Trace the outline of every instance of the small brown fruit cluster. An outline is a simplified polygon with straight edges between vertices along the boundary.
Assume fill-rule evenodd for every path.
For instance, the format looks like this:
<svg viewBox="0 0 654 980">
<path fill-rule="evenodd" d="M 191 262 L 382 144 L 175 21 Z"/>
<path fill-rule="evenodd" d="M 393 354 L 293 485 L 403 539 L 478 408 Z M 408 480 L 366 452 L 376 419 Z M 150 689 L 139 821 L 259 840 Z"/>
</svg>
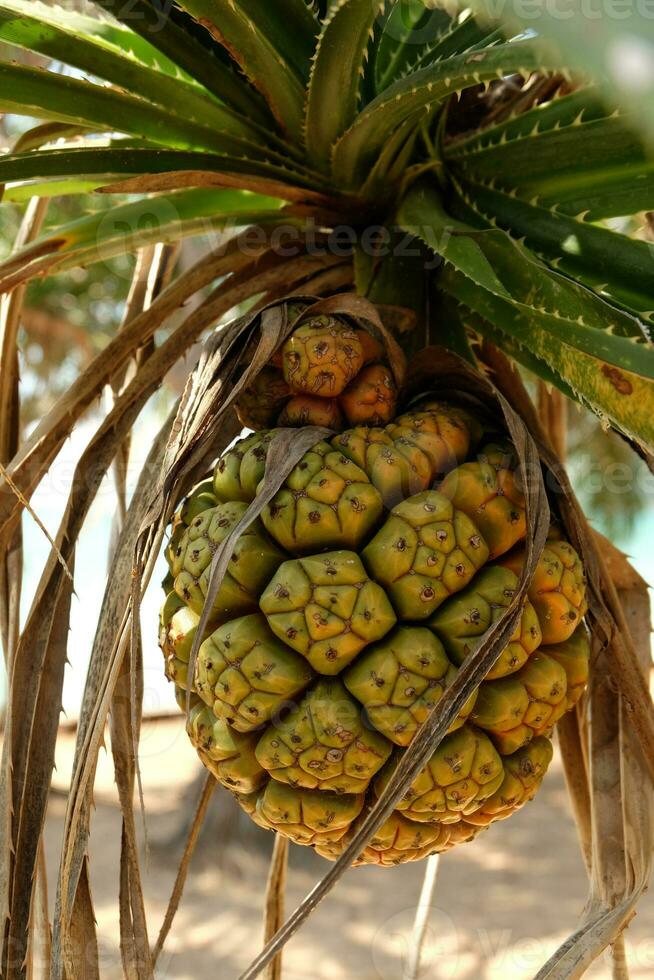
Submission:
<svg viewBox="0 0 654 980">
<path fill-rule="evenodd" d="M 376 426 L 387 424 L 395 416 L 398 394 L 396 380 L 391 369 L 385 361 L 385 349 L 371 334 L 338 316 L 308 313 L 298 319 L 297 325 L 276 355 L 239 397 L 235 408 L 243 426 L 257 430 L 274 425 L 286 427 L 321 426 L 340 432 L 347 426 L 369 425 Z"/>
</svg>

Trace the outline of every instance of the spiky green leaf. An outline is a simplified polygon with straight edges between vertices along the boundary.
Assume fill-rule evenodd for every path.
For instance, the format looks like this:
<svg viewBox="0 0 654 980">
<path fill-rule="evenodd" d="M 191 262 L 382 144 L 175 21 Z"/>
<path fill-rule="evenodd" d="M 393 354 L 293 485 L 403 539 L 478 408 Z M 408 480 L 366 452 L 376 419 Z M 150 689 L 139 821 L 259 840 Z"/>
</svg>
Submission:
<svg viewBox="0 0 654 980">
<path fill-rule="evenodd" d="M 392 133 L 409 118 L 426 119 L 442 106 L 445 100 L 467 87 L 516 73 L 527 74 L 543 66 L 542 54 L 528 41 L 521 41 L 457 55 L 420 70 L 393 84 L 364 109 L 336 145 L 333 161 L 333 176 L 339 183 L 351 187 L 363 180 L 373 161 Z"/>
<path fill-rule="evenodd" d="M 176 69 L 186 73 L 223 102 L 254 121 L 264 125 L 272 121 L 263 101 L 242 76 L 224 49 L 215 44 L 207 33 L 199 28 L 195 31 L 192 19 L 169 3 L 152 3 L 148 0 L 92 0 L 94 4 L 110 13 L 117 21 L 122 23 L 166 59 L 164 65 L 168 62 Z"/>
<path fill-rule="evenodd" d="M 170 112 L 204 127 L 209 126 L 223 132 L 239 133 L 257 141 L 257 129 L 244 117 L 217 102 L 198 85 L 143 64 L 129 47 L 130 32 L 122 31 L 122 48 L 109 42 L 93 20 L 58 8 L 50 8 L 38 2 L 19 0 L 4 0 L 0 5 L 0 40 L 28 49 L 98 77 L 140 97 L 165 108 Z M 115 28 L 113 38 L 117 37 Z"/>
<path fill-rule="evenodd" d="M 508 231 L 554 264 L 594 287 L 600 287 L 630 308 L 643 312 L 654 311 L 654 246 L 584 220 L 584 215 L 574 217 L 540 205 L 537 197 L 528 202 L 516 195 L 468 179 L 458 187 L 461 197 L 475 218 L 490 226 L 496 225 Z"/>
<path fill-rule="evenodd" d="M 508 25 L 521 30 L 537 31 L 543 50 L 550 50 L 553 44 L 563 60 L 597 80 L 608 102 L 629 107 L 639 119 L 651 142 L 654 138 L 654 23 L 649 5 L 630 4 L 627 9 L 597 2 L 589 5 L 583 0 L 570 0 L 563 11 L 556 6 L 541 0 L 527 9 L 522 4 L 505 4 L 501 11 L 502 20 Z M 498 9 L 493 0 L 472 0 L 470 6 L 484 16 L 497 19 Z"/>
<path fill-rule="evenodd" d="M 379 37 L 374 54 L 374 72 L 376 91 L 381 92 L 404 74 L 414 64 L 427 45 L 433 43 L 452 23 L 452 19 L 445 10 L 439 8 L 433 9 L 426 8 L 422 0 L 402 0 L 390 5 L 386 16 L 380 24 Z"/>
<path fill-rule="evenodd" d="M 250 128 L 240 123 L 235 115 L 221 132 L 123 92 L 52 72 L 15 64 L 0 63 L 0 111 L 8 112 L 67 123 L 82 124 L 99 131 L 113 131 L 126 133 L 157 143 L 179 148 L 212 150 L 244 156 L 260 156 L 264 153 L 257 144 L 249 140 Z"/>
<path fill-rule="evenodd" d="M 306 109 L 306 145 L 309 156 L 324 172 L 329 170 L 331 153 L 335 143 L 356 116 L 364 62 L 374 20 L 382 9 L 384 0 L 341 0 L 333 8 L 321 31 L 311 72 Z"/>
<path fill-rule="evenodd" d="M 461 302 L 548 363 L 576 393 L 644 446 L 654 447 L 654 426 L 650 412 L 644 412 L 641 399 L 654 397 L 654 346 L 647 341 L 644 323 L 607 303 L 589 290 L 548 268 L 525 247 L 498 230 L 480 231 L 450 217 L 443 208 L 436 190 L 425 182 L 411 191 L 399 210 L 398 223 L 443 256 L 447 265 L 439 279 L 439 285 Z"/>
<path fill-rule="evenodd" d="M 282 129 L 292 140 L 301 141 L 303 126 L 304 83 L 282 50 L 276 47 L 274 41 L 261 25 L 259 19 L 252 18 L 249 4 L 244 0 L 184 0 L 183 8 L 205 28 L 214 40 L 224 47 L 239 65 L 250 82 L 263 96 Z"/>
</svg>

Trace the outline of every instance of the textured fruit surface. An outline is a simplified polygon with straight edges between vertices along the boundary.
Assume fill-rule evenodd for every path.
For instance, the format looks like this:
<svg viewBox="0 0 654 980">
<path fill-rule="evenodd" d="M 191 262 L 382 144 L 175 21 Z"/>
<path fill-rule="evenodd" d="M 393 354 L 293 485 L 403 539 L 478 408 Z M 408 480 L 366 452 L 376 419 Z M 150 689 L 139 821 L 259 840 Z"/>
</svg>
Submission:
<svg viewBox="0 0 654 980">
<path fill-rule="evenodd" d="M 521 670 L 507 677 L 485 683 L 480 687 L 471 718 L 474 723 L 488 732 L 502 754 L 510 754 L 524 745 L 536 735 L 548 733 L 567 708 L 567 677 L 564 669 L 557 661 L 547 655 L 544 648 L 531 657 Z"/>
<path fill-rule="evenodd" d="M 214 471 L 214 493 L 217 499 L 222 502 L 244 501 L 249 503 L 254 499 L 259 484 L 264 475 L 268 448 L 277 430 L 271 430 L 257 433 L 240 440 L 220 458 Z"/>
<path fill-rule="evenodd" d="M 382 517 L 383 505 L 379 494 L 361 469 L 327 443 L 321 442 L 303 456 L 299 464 L 293 469 L 282 487 L 262 512 L 262 520 L 268 532 L 287 551 L 296 554 L 314 553 L 327 548 L 342 548 L 357 549 Z"/>
<path fill-rule="evenodd" d="M 261 596 L 260 605 L 274 633 L 292 648 L 303 655 L 317 672 L 327 675 L 337 674 L 370 643 L 383 637 L 394 625 L 396 617 L 392 607 L 382 588 L 369 579 L 359 557 L 353 552 L 338 551 L 286 562 L 280 567 Z"/>
<path fill-rule="evenodd" d="M 530 743 L 503 759 L 504 779 L 499 789 L 476 811 L 465 818 L 468 823 L 485 826 L 497 819 L 505 819 L 534 797 L 542 781 L 553 756 L 552 742 L 547 738 L 537 736 Z"/>
<path fill-rule="evenodd" d="M 513 600 L 518 586 L 518 577 L 509 569 L 496 566 L 482 569 L 467 588 L 443 604 L 429 621 L 429 625 L 441 639 L 451 660 L 459 666 L 476 650 L 487 632 Z M 527 602 L 524 606 L 520 621 L 509 643 L 494 666 L 486 675 L 489 680 L 508 675 L 520 669 L 526 662 L 529 656 L 540 646 L 542 638 L 538 619 L 531 603 Z"/>
<path fill-rule="evenodd" d="M 436 491 L 425 491 L 395 506 L 382 528 L 363 552 L 364 561 L 371 575 L 385 587 L 400 617 L 412 620 L 429 618 L 446 598 L 465 587 L 488 558 L 488 549 L 476 526 L 464 513 L 455 509 L 448 498 Z"/>
<path fill-rule="evenodd" d="M 168 679 L 184 690 L 188 688 L 188 668 L 190 655 L 200 618 L 199 614 L 185 605 L 175 592 L 167 597 L 161 612 L 160 634 L 159 641 L 165 660 L 165 674 Z"/>
<path fill-rule="evenodd" d="M 293 786 L 356 794 L 365 792 L 371 779 L 385 763 L 393 747 L 385 738 L 365 725 L 360 706 L 348 693 L 340 679 L 321 679 L 288 715 L 269 726 L 257 745 L 256 753 L 259 763 L 275 779 Z"/>
<path fill-rule="evenodd" d="M 437 822 L 452 823 L 460 821 L 462 816 L 474 812 L 501 787 L 504 777 L 502 760 L 488 737 L 482 732 L 468 725 L 464 726 L 445 737 L 425 767 L 418 775 L 396 807 L 406 817 L 415 821 L 431 823 Z M 388 783 L 392 770 L 389 766 L 375 781 L 375 791 L 379 795 Z"/>
<path fill-rule="evenodd" d="M 535 609 L 540 623 L 544 644 L 554 644 L 569 640 L 587 610 L 585 574 L 582 564 L 576 552 L 568 542 L 563 540 L 550 540 L 544 548 L 529 589 L 529 597 Z M 518 574 L 522 571 L 525 558 L 523 549 L 503 557 L 502 564 Z"/>
<path fill-rule="evenodd" d="M 202 761 L 257 824 L 310 847 L 328 859 L 337 860 L 386 788 L 407 750 L 468 661 L 515 604 L 524 563 L 526 520 L 515 453 L 493 418 L 480 418 L 430 397 L 386 424 L 360 424 L 311 446 L 268 496 L 272 442 L 280 429 L 263 429 L 235 442 L 216 464 L 212 480 L 197 485 L 174 515 L 166 555 L 169 565 L 159 635 L 167 675 L 175 684 L 177 702 L 188 717 L 188 733 Z M 535 572 L 493 667 L 461 708 L 443 738 L 355 863 L 392 867 L 472 840 L 495 821 L 508 817 L 535 795 L 552 756 L 550 736 L 557 720 L 577 703 L 587 685 L 590 656 L 583 568 L 561 530 L 553 527 Z M 352 331 L 366 364 L 339 394 L 294 393 L 283 421 L 291 423 L 295 406 L 309 405 L 329 414 L 379 369 L 379 347 Z M 228 572 L 213 589 L 217 594 L 191 675 L 189 665 L 219 548 Z M 326 331 L 337 353 L 330 388 L 337 387 L 346 372 L 337 350 L 348 324 L 325 317 L 310 335 L 318 345 Z M 249 509 L 260 514 L 240 536 L 233 532 Z M 307 345 L 293 353 L 312 371 Z M 300 413 L 299 425 L 328 418 Z M 285 461 L 275 452 L 275 469 Z"/>
<path fill-rule="evenodd" d="M 418 860 L 444 848 L 447 844 L 449 837 L 449 830 L 445 824 L 421 824 L 407 819 L 401 814 L 395 811 L 373 836 L 358 860 L 358 864 L 378 864 L 382 866 L 393 866 L 409 861 Z"/>
<path fill-rule="evenodd" d="M 362 810 L 365 799 L 364 795 L 326 793 L 319 790 L 300 789 L 285 785 L 275 780 L 270 780 L 257 800 L 256 807 L 258 818 L 266 826 L 301 844 L 317 844 L 324 842 L 337 841 L 346 834 L 352 823 Z"/>
<path fill-rule="evenodd" d="M 359 331 L 340 320 L 326 316 L 315 316 L 300 325 L 282 346 L 283 376 L 293 391 L 328 398 L 338 396 L 355 377 L 364 365 L 365 354 Z"/>
<path fill-rule="evenodd" d="M 175 592 L 195 612 L 202 613 L 208 590 L 212 559 L 219 545 L 239 523 L 247 508 L 244 503 L 235 502 L 220 505 L 205 512 L 195 519 L 182 538 L 173 563 L 172 571 L 175 577 Z M 260 592 L 283 558 L 283 554 L 274 542 L 270 539 L 259 521 L 255 521 L 239 538 L 235 545 L 227 571 L 212 608 L 211 621 L 240 615 L 256 609 Z"/>
<path fill-rule="evenodd" d="M 431 477 L 428 460 L 420 453 L 409 454 L 400 450 L 384 428 L 360 426 L 349 430 L 334 438 L 333 446 L 349 458 L 367 473 L 372 483 L 380 493 L 386 506 L 390 507 L 429 486 Z"/>
<path fill-rule="evenodd" d="M 211 634 L 200 646 L 196 665 L 195 686 L 196 690 L 217 716 L 226 720 L 238 731 L 247 732 L 259 727 L 287 704 L 289 700 L 303 691 L 312 679 L 313 673 L 305 660 L 279 641 L 269 628 L 263 614 L 253 614 L 227 622 Z"/>
<path fill-rule="evenodd" d="M 250 385 L 242 392 L 235 404 L 235 409 L 239 420 L 243 426 L 255 430 L 265 429 L 275 424 L 285 405 L 291 397 L 292 393 L 284 378 L 282 371 L 273 366 L 265 366 Z"/>
<path fill-rule="evenodd" d="M 475 522 L 488 544 L 491 559 L 503 554 L 524 538 L 526 533 L 526 521 L 524 495 L 519 487 L 516 473 L 517 461 L 514 453 L 508 446 L 492 444 L 483 449 L 476 462 L 468 462 L 458 467 L 446 476 L 438 489 Z"/>
<path fill-rule="evenodd" d="M 470 447 L 470 429 L 464 414 L 454 409 L 434 403 L 429 409 L 404 413 L 388 426 L 388 433 L 397 444 L 420 452 L 426 456 L 429 462 L 432 482 L 447 473 L 464 460 Z"/>
<path fill-rule="evenodd" d="M 418 729 L 428 716 L 456 675 L 456 670 L 448 659 L 442 644 L 429 629 L 417 626 L 399 626 L 385 639 L 375 644 L 358 657 L 342 678 L 347 688 L 365 708 L 369 719 L 376 729 L 397 745 L 406 746 L 411 742 Z M 461 725 L 470 712 L 475 699 L 473 694 L 453 727 Z"/>
<path fill-rule="evenodd" d="M 339 432 L 344 426 L 344 418 L 338 400 L 309 395 L 295 395 L 286 404 L 278 419 L 279 425 L 283 427 L 322 426 Z"/>
<path fill-rule="evenodd" d="M 191 740 L 204 764 L 223 785 L 243 793 L 251 793 L 261 786 L 265 779 L 265 772 L 257 761 L 255 754 L 256 736 L 242 734 L 235 731 L 223 720 L 216 717 L 209 707 L 201 703 L 191 708 L 187 724 L 187 731 Z"/>
<path fill-rule="evenodd" d="M 569 711 L 580 699 L 588 683 L 590 667 L 590 641 L 587 629 L 582 622 L 577 628 L 570 638 L 557 644 L 548 645 L 544 650 L 548 656 L 557 661 L 565 671 L 567 679 L 566 706 Z"/>
<path fill-rule="evenodd" d="M 469 431 L 462 417 L 433 410 L 426 412 L 406 413 L 390 424 L 382 428 L 360 426 L 346 431 L 333 439 L 333 444 L 367 472 L 372 482 L 382 495 L 385 504 L 389 508 L 413 495 L 431 487 L 433 483 L 464 459 L 470 443 Z"/>
<path fill-rule="evenodd" d="M 341 395 L 340 402 L 343 411 L 350 425 L 370 425 L 379 426 L 390 422 L 395 413 L 398 393 L 391 369 L 381 364 L 374 364 L 364 368 Z"/>
</svg>

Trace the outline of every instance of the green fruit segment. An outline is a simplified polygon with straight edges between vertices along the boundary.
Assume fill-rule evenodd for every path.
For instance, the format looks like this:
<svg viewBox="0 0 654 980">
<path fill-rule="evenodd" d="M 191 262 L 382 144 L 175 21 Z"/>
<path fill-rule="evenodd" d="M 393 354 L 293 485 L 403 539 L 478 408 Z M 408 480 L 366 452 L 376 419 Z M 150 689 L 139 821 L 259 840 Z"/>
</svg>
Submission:
<svg viewBox="0 0 654 980">
<path fill-rule="evenodd" d="M 526 536 L 526 520 L 524 495 L 518 485 L 517 472 L 517 459 L 514 452 L 510 447 L 500 444 L 491 444 L 482 451 L 476 462 L 467 462 L 453 470 L 446 476 L 439 488 L 453 503 L 456 508 L 468 515 L 475 523 L 489 546 L 491 559 L 507 552 Z"/>
<path fill-rule="evenodd" d="M 546 737 L 535 737 L 530 743 L 503 759 L 505 776 L 501 786 L 476 812 L 465 818 L 472 825 L 485 826 L 498 819 L 505 819 L 533 798 L 541 784 L 553 755 L 552 742 Z"/>
<path fill-rule="evenodd" d="M 213 490 L 217 499 L 222 502 L 242 501 L 248 503 L 256 496 L 257 488 L 264 474 L 267 452 L 276 430 L 255 433 L 239 441 L 221 457 L 214 470 Z"/>
<path fill-rule="evenodd" d="M 203 763 L 213 774 L 218 781 L 230 788 L 242 793 L 252 793 L 266 781 L 266 773 L 258 763 L 255 755 L 256 735 L 246 735 L 236 732 L 223 720 L 216 717 L 208 706 L 200 703 L 192 707 L 187 722 L 187 732 Z"/>
<path fill-rule="evenodd" d="M 180 510 L 180 515 L 181 519 L 186 526 L 189 526 L 195 518 L 206 510 L 216 506 L 218 501 L 213 491 L 213 480 L 206 480 L 197 486 L 189 497 L 186 498 Z"/>
<path fill-rule="evenodd" d="M 334 438 L 333 444 L 366 472 L 389 508 L 411 496 L 429 488 L 432 484 L 465 458 L 470 444 L 470 437 L 463 413 L 437 406 L 427 411 L 406 413 L 384 428 L 369 428 L 361 426 L 349 430 Z"/>
<path fill-rule="evenodd" d="M 548 733 L 566 710 L 567 678 L 564 668 L 541 649 L 531 657 L 520 671 L 507 677 L 485 683 L 480 686 L 476 703 L 471 715 L 471 720 L 489 733 L 499 751 L 503 755 L 513 753 L 531 740 L 534 736 Z"/>
<path fill-rule="evenodd" d="M 208 590 L 212 558 L 220 543 L 224 541 L 241 519 L 247 509 L 246 503 L 235 502 L 220 505 L 203 513 L 195 519 L 182 538 L 173 567 L 175 578 L 175 591 L 189 607 L 198 613 L 202 612 Z M 212 610 L 211 622 L 255 611 L 259 594 L 271 577 L 284 555 L 269 537 L 258 519 L 239 537 Z"/>
<path fill-rule="evenodd" d="M 319 443 L 305 455 L 286 480 L 284 485 L 262 512 L 263 523 L 273 538 L 289 552 L 297 554 L 314 553 L 319 550 L 338 547 L 354 549 L 360 545 L 379 521 L 383 512 L 382 499 L 364 472 L 343 454 L 333 450 L 328 443 Z"/>
<path fill-rule="evenodd" d="M 477 528 L 465 514 L 455 509 L 449 499 L 437 491 L 426 491 L 415 495 L 394 507 L 387 521 L 363 552 L 363 559 L 372 577 L 384 586 L 400 619 L 425 620 L 451 595 L 463 589 L 488 559 L 488 548 Z"/>
<path fill-rule="evenodd" d="M 363 808 L 365 796 L 359 795 L 326 793 L 318 790 L 298 789 L 271 779 L 257 800 L 257 815 L 263 824 L 299 844 L 319 844 L 323 842 L 337 841 L 344 836 Z"/>
<path fill-rule="evenodd" d="M 271 718 L 307 686 L 314 675 L 306 661 L 283 644 L 271 632 L 263 615 L 253 614 L 230 621 L 220 627 L 203 642 L 198 653 L 195 681 L 196 690 L 217 716 L 226 720 L 238 731 L 247 732 L 259 727 Z"/>
<path fill-rule="evenodd" d="M 335 552 L 284 562 L 271 580 L 260 599 L 260 605 L 274 633 L 292 648 L 303 655 L 317 672 L 327 675 L 336 675 L 370 643 L 386 635 L 397 619 L 382 588 L 368 578 L 358 555 L 348 551 Z"/>
<path fill-rule="evenodd" d="M 343 678 L 345 686 L 365 708 L 369 719 L 376 729 L 397 745 L 406 746 L 411 742 L 418 729 L 428 716 L 456 675 L 456 670 L 448 659 L 442 644 L 429 629 L 422 627 L 399 626 L 390 635 L 361 654 L 345 673 Z M 470 713 L 475 699 L 474 693 L 454 726 L 459 727 Z"/>
<path fill-rule="evenodd" d="M 187 528 L 197 516 L 211 507 L 215 507 L 218 501 L 213 492 L 213 481 L 209 479 L 202 482 L 195 487 L 191 493 L 184 501 L 174 516 L 171 525 L 171 535 L 165 551 L 165 555 L 170 569 L 172 569 L 183 536 Z"/>
<path fill-rule="evenodd" d="M 298 787 L 327 790 L 338 793 L 364 793 L 372 777 L 379 771 L 390 755 L 392 746 L 384 737 L 366 727 L 361 706 L 348 693 L 339 679 L 323 679 L 318 682 L 289 714 L 270 725 L 259 741 L 256 751 L 258 762 L 275 779 Z"/>
<path fill-rule="evenodd" d="M 488 737 L 476 728 L 466 725 L 445 737 L 425 767 L 418 775 L 396 807 L 406 817 L 415 821 L 431 823 L 437 822 L 450 823 L 458 822 L 462 816 L 475 812 L 481 804 L 499 789 L 504 779 L 502 760 Z M 375 781 L 375 790 L 378 796 L 387 784 L 400 756 L 396 756 Z"/>
<path fill-rule="evenodd" d="M 575 706 L 581 697 L 588 683 L 590 664 L 590 643 L 588 631 L 582 622 L 569 639 L 558 644 L 549 645 L 542 651 L 558 662 L 565 672 L 567 679 L 566 706 L 568 711 Z"/>
<path fill-rule="evenodd" d="M 188 689 L 188 667 L 190 655 L 200 618 L 199 614 L 183 604 L 179 597 L 174 593 L 167 597 L 161 612 L 161 624 L 159 642 L 165 661 L 165 674 L 168 679 L 184 690 Z"/>
<path fill-rule="evenodd" d="M 436 633 L 443 643 L 450 659 L 458 666 L 462 665 L 466 658 L 476 651 L 488 630 L 498 619 L 513 600 L 518 586 L 518 577 L 508 569 L 493 565 L 480 571 L 468 587 L 444 603 L 429 621 L 429 625 Z M 541 643 L 541 630 L 535 611 L 530 602 L 526 602 L 518 625 L 509 643 L 487 676 L 489 680 L 505 676 L 519 670 Z"/>
</svg>

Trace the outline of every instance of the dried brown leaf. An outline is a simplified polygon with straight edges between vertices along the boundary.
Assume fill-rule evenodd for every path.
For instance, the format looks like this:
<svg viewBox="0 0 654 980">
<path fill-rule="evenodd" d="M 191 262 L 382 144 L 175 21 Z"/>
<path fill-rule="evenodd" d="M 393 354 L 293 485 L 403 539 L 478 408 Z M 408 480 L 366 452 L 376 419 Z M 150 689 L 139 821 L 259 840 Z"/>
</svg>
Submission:
<svg viewBox="0 0 654 980">
<path fill-rule="evenodd" d="M 288 862 L 289 840 L 277 834 L 275 838 L 269 871 L 266 892 L 264 919 L 264 942 L 269 942 L 283 923 L 284 916 L 285 893 Z M 282 953 L 280 952 L 268 966 L 265 980 L 282 980 Z"/>
<path fill-rule="evenodd" d="M 173 888 L 164 919 L 155 945 L 152 951 L 152 962 L 155 967 L 165 943 L 181 900 L 190 864 L 200 833 L 205 816 L 217 784 L 212 774 L 207 772 L 195 813 L 189 831 L 183 855 L 180 862 Z"/>
</svg>

